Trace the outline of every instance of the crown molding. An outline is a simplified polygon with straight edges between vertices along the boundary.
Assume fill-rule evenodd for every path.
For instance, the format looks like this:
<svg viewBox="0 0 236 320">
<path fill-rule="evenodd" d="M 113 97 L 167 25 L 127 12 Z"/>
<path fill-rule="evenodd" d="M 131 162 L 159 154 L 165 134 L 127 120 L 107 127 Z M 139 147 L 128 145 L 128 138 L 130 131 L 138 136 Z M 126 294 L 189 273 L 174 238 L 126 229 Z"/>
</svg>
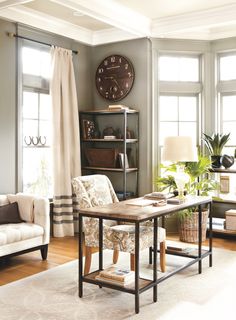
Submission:
<svg viewBox="0 0 236 320">
<path fill-rule="evenodd" d="M 113 0 L 53 0 L 49 0 L 63 6 L 82 13 L 86 15 L 96 19 L 121 30 L 123 30 L 129 33 L 132 33 L 136 36 L 143 37 L 150 36 L 151 23 L 150 19 L 124 6 Z"/>
<path fill-rule="evenodd" d="M 135 34 L 128 33 L 123 30 L 120 30 L 115 28 L 111 28 L 109 29 L 104 29 L 93 33 L 93 38 L 92 45 L 97 46 L 95 45 L 100 45 L 104 44 L 117 42 L 122 41 L 131 40 L 136 39 L 141 37 L 137 36 L 133 35 Z"/>
<path fill-rule="evenodd" d="M 18 6 L 16 7 L 12 7 L 0 10 L 0 17 L 1 17 L 37 28 L 50 32 L 64 36 L 83 43 L 91 45 L 92 43 L 92 39 L 93 33 L 89 30 L 72 24 L 65 21 L 37 11 L 27 8 L 23 6 Z"/>
<path fill-rule="evenodd" d="M 0 9 L 2 9 L 17 5 L 23 4 L 26 3 L 34 1 L 32 0 L 0 0 Z"/>
<path fill-rule="evenodd" d="M 207 10 L 205 10 L 189 13 L 158 19 L 153 20 L 152 25 L 152 30 L 151 32 L 153 37 L 175 37 L 186 32 L 186 36 L 193 34 L 198 32 L 207 35 L 208 33 L 208 39 L 210 39 L 211 28 L 229 25 L 236 22 L 236 4 L 228 5 Z"/>
</svg>

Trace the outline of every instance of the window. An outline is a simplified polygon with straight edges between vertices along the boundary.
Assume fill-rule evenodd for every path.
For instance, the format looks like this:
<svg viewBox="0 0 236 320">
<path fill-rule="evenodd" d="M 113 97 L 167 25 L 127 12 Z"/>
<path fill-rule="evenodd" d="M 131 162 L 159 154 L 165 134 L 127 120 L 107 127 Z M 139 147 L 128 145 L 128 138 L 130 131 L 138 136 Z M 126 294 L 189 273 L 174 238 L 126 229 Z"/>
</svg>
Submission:
<svg viewBox="0 0 236 320">
<path fill-rule="evenodd" d="M 201 85 L 199 81 L 200 77 L 199 67 L 200 63 L 200 56 L 190 56 L 188 57 L 179 55 L 175 56 L 166 55 L 162 54 L 159 59 L 159 117 L 158 115 L 159 123 L 159 146 L 162 146 L 166 136 L 185 135 L 191 135 L 194 141 L 198 144 L 199 126 L 200 101 L 199 97 L 201 90 Z"/>
<path fill-rule="evenodd" d="M 22 188 L 23 192 L 32 193 L 50 197 L 52 194 L 52 171 L 51 148 L 52 141 L 51 138 L 51 102 L 49 94 L 49 85 L 50 55 L 47 47 L 41 45 L 37 48 L 31 47 L 29 41 L 24 41 L 22 49 L 22 117 L 21 121 L 22 127 Z"/>
<path fill-rule="evenodd" d="M 234 155 L 234 151 L 236 146 L 236 89 L 236 52 L 233 52 L 225 54 L 218 54 L 218 65 L 219 69 L 218 78 L 218 103 L 219 109 L 218 120 L 219 126 L 218 131 L 219 131 L 225 134 L 230 133 L 230 139 L 225 148 L 223 152 L 229 155 Z"/>
</svg>

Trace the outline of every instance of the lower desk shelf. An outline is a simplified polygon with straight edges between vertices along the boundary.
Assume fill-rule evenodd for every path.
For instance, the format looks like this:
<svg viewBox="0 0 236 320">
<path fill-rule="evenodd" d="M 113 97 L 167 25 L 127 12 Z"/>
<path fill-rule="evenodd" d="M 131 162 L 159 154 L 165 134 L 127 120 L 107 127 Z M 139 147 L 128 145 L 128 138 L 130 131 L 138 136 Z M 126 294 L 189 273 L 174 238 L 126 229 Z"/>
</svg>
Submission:
<svg viewBox="0 0 236 320">
<path fill-rule="evenodd" d="M 135 294 L 135 283 L 130 284 L 126 286 L 121 286 L 111 283 L 107 282 L 104 282 L 100 280 L 95 279 L 98 274 L 99 276 L 100 270 L 98 270 L 83 276 L 83 281 L 99 285 L 110 288 L 113 288 L 117 290 L 131 293 Z M 145 287 L 149 287 L 149 285 L 154 281 L 150 280 L 141 278 L 139 278 L 139 290 L 142 291 Z"/>
</svg>

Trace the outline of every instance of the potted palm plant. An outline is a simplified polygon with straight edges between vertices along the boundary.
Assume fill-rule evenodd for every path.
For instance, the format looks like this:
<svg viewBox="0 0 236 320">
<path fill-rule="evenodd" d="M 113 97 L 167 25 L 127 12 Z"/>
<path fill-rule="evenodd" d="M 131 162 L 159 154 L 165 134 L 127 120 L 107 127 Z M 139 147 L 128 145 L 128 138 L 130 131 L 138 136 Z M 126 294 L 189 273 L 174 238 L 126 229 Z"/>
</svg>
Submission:
<svg viewBox="0 0 236 320">
<path fill-rule="evenodd" d="M 204 141 L 206 145 L 208 150 L 211 157 L 212 163 L 212 167 L 215 168 L 220 168 L 221 164 L 221 161 L 222 151 L 224 147 L 229 140 L 230 133 L 228 134 L 222 134 L 216 133 L 218 134 L 212 134 L 212 136 L 206 135 L 208 134 L 203 133 L 203 141 Z"/>
<path fill-rule="evenodd" d="M 186 190 L 187 194 L 196 195 L 209 195 L 209 192 L 216 190 L 217 186 L 217 182 L 209 178 L 207 175 L 211 166 L 211 160 L 207 157 L 199 154 L 198 162 L 185 162 L 185 171 L 189 176 L 189 183 L 186 184 Z M 198 207 L 184 210 L 178 212 L 179 228 L 179 236 L 181 241 L 188 242 L 198 242 Z M 176 172 L 176 166 L 177 165 L 173 164 L 169 166 L 162 166 L 164 169 L 166 174 L 162 177 L 156 178 L 155 183 L 159 191 L 167 190 L 169 192 L 173 192 L 176 188 L 174 177 L 174 173 Z M 207 221 L 209 213 L 207 209 L 202 211 L 202 241 L 206 240 Z"/>
</svg>

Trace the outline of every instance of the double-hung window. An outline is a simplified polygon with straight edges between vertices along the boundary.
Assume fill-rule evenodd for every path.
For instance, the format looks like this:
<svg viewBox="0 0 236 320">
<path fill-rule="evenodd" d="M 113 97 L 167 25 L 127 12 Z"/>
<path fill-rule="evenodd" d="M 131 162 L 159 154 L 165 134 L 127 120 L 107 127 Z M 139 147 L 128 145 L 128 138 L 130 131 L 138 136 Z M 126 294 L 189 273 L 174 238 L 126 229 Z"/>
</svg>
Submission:
<svg viewBox="0 0 236 320">
<path fill-rule="evenodd" d="M 159 131 L 158 138 L 160 147 L 162 146 L 166 136 L 184 136 L 182 135 L 192 136 L 193 140 L 196 144 L 199 144 L 200 120 L 200 96 L 202 86 L 200 80 L 200 55 L 167 54 L 163 53 L 159 55 L 158 72 L 158 115 Z"/>
<path fill-rule="evenodd" d="M 217 83 L 218 95 L 218 131 L 219 131 L 225 134 L 230 133 L 230 139 L 225 148 L 224 153 L 231 155 L 233 155 L 236 147 L 236 52 L 229 52 L 222 54 L 224 53 L 218 55 L 218 85 Z"/>
<path fill-rule="evenodd" d="M 52 126 L 51 119 L 51 100 L 49 94 L 49 83 L 50 59 L 49 48 L 46 46 L 35 44 L 29 41 L 23 41 L 21 49 L 21 80 L 22 88 L 21 92 L 20 133 L 20 139 L 21 153 L 19 170 L 20 184 L 20 189 L 24 192 L 37 194 L 50 197 L 52 194 L 52 172 L 51 149 L 52 140 L 51 139 L 51 130 Z"/>
</svg>

